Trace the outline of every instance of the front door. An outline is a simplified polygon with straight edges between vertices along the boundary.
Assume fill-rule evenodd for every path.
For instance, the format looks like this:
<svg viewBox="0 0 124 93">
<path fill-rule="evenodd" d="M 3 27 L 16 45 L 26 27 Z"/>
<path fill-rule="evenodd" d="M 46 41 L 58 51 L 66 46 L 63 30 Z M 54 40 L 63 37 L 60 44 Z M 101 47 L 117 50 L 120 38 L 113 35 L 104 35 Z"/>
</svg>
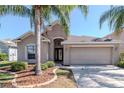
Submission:
<svg viewBox="0 0 124 93">
<path fill-rule="evenodd" d="M 60 62 L 58 61 L 63 61 L 63 48 L 55 48 L 54 56 L 55 58 L 54 57 L 55 61 Z"/>
</svg>

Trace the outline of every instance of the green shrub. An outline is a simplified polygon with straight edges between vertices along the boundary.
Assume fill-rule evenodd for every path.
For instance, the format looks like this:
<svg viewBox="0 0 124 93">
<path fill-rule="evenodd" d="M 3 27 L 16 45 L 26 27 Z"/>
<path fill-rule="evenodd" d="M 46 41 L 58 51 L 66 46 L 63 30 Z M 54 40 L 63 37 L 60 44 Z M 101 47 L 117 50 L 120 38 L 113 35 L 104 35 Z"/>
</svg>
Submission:
<svg viewBox="0 0 124 93">
<path fill-rule="evenodd" d="M 14 62 L 11 66 L 11 70 L 17 72 L 15 71 L 19 71 L 26 70 L 28 67 L 28 63 L 26 62 Z"/>
<path fill-rule="evenodd" d="M 120 61 L 124 61 L 124 53 L 120 53 Z"/>
<path fill-rule="evenodd" d="M 55 65 L 55 63 L 53 61 L 49 61 L 46 63 L 41 64 L 41 69 L 44 70 L 48 69 L 48 68 L 56 66 Z M 36 69 L 36 65 L 33 69 L 34 71 Z"/>
<path fill-rule="evenodd" d="M 15 78 L 14 77 L 14 75 L 9 73 L 0 72 L 0 80 L 7 80 Z"/>
<path fill-rule="evenodd" d="M 13 62 L 3 61 L 1 62 L 0 63 L 0 67 L 9 66 L 11 66 Z"/>
<path fill-rule="evenodd" d="M 121 62 L 117 63 L 117 66 L 124 68 L 124 61 L 119 61 Z"/>
<path fill-rule="evenodd" d="M 41 64 L 41 68 L 42 70 L 46 70 L 48 67 L 49 66 L 45 63 L 43 64 Z"/>
<path fill-rule="evenodd" d="M 45 64 L 47 64 L 48 68 L 56 66 L 54 65 L 56 64 L 52 61 L 49 61 Z"/>
<path fill-rule="evenodd" d="M 0 61 L 7 61 L 8 59 L 8 55 L 5 53 L 0 53 Z"/>
<path fill-rule="evenodd" d="M 69 75 L 70 73 L 70 71 L 69 70 L 59 69 L 56 71 L 56 73 L 58 76 L 61 75 Z"/>
</svg>

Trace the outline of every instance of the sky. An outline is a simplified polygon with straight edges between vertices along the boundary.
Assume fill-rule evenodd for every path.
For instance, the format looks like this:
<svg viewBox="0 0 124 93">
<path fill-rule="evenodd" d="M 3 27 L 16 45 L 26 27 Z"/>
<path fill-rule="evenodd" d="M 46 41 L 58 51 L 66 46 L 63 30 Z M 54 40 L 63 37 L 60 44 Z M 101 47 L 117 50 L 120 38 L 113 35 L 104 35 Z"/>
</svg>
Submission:
<svg viewBox="0 0 124 93">
<path fill-rule="evenodd" d="M 88 16 L 85 18 L 81 12 L 77 9 L 73 10 L 70 16 L 70 34 L 73 35 L 84 36 L 82 35 L 89 36 L 102 37 L 106 36 L 106 35 L 111 33 L 112 31 L 111 32 L 107 23 L 105 23 L 102 27 L 102 29 L 99 28 L 99 19 L 102 14 L 111 7 L 109 6 L 102 6 L 99 5 L 95 6 L 89 6 L 89 9 Z M 19 17 L 10 15 L 6 15 L 8 16 L 0 17 L 0 25 L 1 23 L 0 30 L 0 39 L 14 39 L 25 33 L 29 31 L 33 31 L 33 29 L 31 29 L 30 24 L 30 19 L 28 18 Z"/>
</svg>

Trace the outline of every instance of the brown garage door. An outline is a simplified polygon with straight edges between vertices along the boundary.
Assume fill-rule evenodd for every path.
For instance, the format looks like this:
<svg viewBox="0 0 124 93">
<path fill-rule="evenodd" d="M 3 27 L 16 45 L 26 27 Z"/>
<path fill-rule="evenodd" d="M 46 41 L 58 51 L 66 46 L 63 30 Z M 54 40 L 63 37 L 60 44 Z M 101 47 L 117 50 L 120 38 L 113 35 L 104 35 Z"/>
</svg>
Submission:
<svg viewBox="0 0 124 93">
<path fill-rule="evenodd" d="M 74 47 L 76 48 L 71 48 L 70 51 L 70 64 L 111 64 L 111 60 L 112 60 L 111 54 L 112 48 L 106 47 L 108 48 L 98 47 L 93 48 L 95 47 L 92 48 L 91 46 L 90 48 L 84 47 L 79 47 L 81 48 L 77 47 L 79 48 Z"/>
</svg>

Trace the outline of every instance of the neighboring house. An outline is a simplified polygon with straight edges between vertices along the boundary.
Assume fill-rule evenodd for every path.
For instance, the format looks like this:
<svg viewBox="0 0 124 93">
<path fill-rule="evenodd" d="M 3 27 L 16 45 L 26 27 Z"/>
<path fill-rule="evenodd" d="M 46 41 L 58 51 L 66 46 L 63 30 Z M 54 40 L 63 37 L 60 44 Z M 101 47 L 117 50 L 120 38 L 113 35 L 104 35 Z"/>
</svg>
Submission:
<svg viewBox="0 0 124 93">
<path fill-rule="evenodd" d="M 64 31 L 63 28 L 60 23 L 56 21 L 53 24 L 49 25 L 43 33 L 41 33 L 41 44 L 42 42 L 41 51 L 42 55 L 41 56 L 41 62 L 43 63 L 47 61 L 48 60 L 53 60 L 56 62 L 63 62 L 64 65 L 70 65 L 77 64 L 75 65 L 82 64 L 113 64 L 119 61 L 119 42 L 106 38 L 99 38 L 87 36 L 67 36 Z M 35 47 L 35 36 L 33 32 L 27 32 L 27 33 L 23 35 L 16 39 L 17 44 L 18 48 L 18 60 L 28 61 L 30 63 L 34 63 L 36 62 Z"/>
<path fill-rule="evenodd" d="M 8 54 L 9 60 L 10 61 L 17 61 L 17 46 L 13 41 L 9 40 L 1 40 L 0 43 L 0 53 L 4 53 Z"/>
</svg>

